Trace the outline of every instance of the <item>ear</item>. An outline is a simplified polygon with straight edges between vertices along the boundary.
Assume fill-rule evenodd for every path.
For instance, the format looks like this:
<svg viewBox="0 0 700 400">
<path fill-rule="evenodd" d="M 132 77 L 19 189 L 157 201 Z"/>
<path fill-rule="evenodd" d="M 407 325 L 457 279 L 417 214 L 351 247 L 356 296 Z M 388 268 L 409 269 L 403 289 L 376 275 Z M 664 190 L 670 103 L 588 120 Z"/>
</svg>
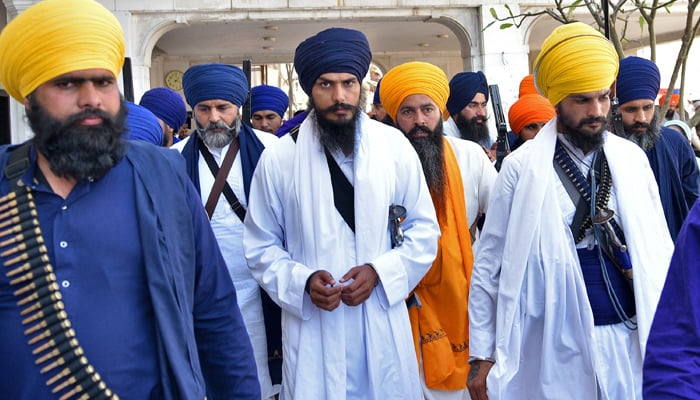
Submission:
<svg viewBox="0 0 700 400">
<path fill-rule="evenodd" d="M 29 97 L 28 95 L 26 98 L 25 96 L 23 103 L 26 110 L 29 110 L 31 107 Z"/>
</svg>

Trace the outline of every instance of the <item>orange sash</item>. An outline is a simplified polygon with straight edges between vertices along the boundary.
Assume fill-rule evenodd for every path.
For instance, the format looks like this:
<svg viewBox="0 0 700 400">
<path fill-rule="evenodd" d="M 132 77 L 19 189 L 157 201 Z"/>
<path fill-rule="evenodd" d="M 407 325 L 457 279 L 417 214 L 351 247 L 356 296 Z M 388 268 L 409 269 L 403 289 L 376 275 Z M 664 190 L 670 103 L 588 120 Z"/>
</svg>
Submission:
<svg viewBox="0 0 700 400">
<path fill-rule="evenodd" d="M 457 390 L 466 388 L 469 355 L 468 348 L 468 316 L 467 309 L 469 288 L 473 259 L 469 229 L 467 219 L 463 185 L 460 170 L 454 152 L 448 140 L 444 139 L 444 158 L 447 189 L 443 209 L 436 210 L 441 233 L 437 256 L 430 269 L 413 292 L 419 296 L 422 307 L 412 307 L 409 311 L 417 357 L 422 353 L 425 379 L 427 387 L 444 390 Z"/>
</svg>

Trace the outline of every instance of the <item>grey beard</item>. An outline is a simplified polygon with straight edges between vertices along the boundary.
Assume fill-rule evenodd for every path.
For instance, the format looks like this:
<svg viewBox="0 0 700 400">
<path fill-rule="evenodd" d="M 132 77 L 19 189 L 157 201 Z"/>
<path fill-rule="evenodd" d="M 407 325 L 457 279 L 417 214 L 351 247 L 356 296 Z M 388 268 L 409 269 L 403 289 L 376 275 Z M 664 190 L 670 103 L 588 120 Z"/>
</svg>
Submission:
<svg viewBox="0 0 700 400">
<path fill-rule="evenodd" d="M 231 143 L 234 138 L 238 137 L 241 125 L 241 120 L 236 117 L 232 127 L 223 122 L 211 123 L 203 128 L 199 123 L 195 121 L 197 133 L 204 143 L 210 148 L 220 149 Z M 220 128 L 225 130 L 222 132 L 213 132 L 215 128 Z"/>
<path fill-rule="evenodd" d="M 651 121 L 647 130 L 643 133 L 627 132 L 632 127 L 624 126 L 625 130 L 624 135 L 619 135 L 637 144 L 646 152 L 652 149 L 660 136 L 661 129 L 658 123 L 658 112 L 655 112 L 654 116 Z"/>
</svg>

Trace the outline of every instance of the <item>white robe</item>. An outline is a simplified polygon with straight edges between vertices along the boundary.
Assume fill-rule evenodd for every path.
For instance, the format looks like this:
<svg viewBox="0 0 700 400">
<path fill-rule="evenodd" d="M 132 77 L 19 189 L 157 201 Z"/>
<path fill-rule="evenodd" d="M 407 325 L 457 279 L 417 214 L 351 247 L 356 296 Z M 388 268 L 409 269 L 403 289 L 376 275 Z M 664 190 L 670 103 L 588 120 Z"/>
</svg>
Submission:
<svg viewBox="0 0 700 400">
<path fill-rule="evenodd" d="M 487 380 L 490 399 L 559 399 L 566 398 L 597 399 L 599 385 L 595 376 L 603 377 L 600 386 L 605 386 L 611 372 L 602 370 L 601 342 L 607 337 L 617 340 L 621 333 L 637 341 L 635 350 L 643 356 L 650 326 L 666 275 L 673 246 L 665 221 L 656 184 L 645 154 L 633 143 L 606 132 L 604 148 L 613 179 L 613 195 L 620 208 L 615 211 L 626 238 L 634 271 L 634 284 L 638 332 L 607 332 L 617 325 L 595 327 L 569 223 L 562 210 L 574 204 L 561 204 L 562 184 L 552 165 L 556 136 L 556 117 L 534 138 L 506 158 L 492 193 L 487 217 L 475 259 L 469 301 L 471 355 L 497 358 Z M 607 345 L 608 358 L 628 358 L 628 350 Z"/>
<path fill-rule="evenodd" d="M 230 206 L 222 192 L 219 198 L 210 222 L 236 290 L 237 300 L 254 352 L 259 380 L 261 387 L 262 399 L 269 399 L 279 392 L 280 385 L 272 385 L 268 367 L 267 340 L 261 301 L 260 296 L 260 287 L 249 271 L 243 252 L 243 223 Z M 244 208 L 248 208 L 244 188 L 241 159 L 237 153 L 227 179 L 227 182 Z M 215 180 L 204 158 L 199 154 L 198 167 L 202 202 L 205 206 Z M 254 130 L 257 136 L 266 147 L 276 143 L 278 139 L 275 135 L 260 131 Z M 227 144 L 223 149 L 210 149 L 216 164 L 220 166 L 229 147 Z M 191 136 L 170 147 L 181 152 Z"/>
<path fill-rule="evenodd" d="M 325 157 L 315 133 L 315 118 L 313 112 L 301 126 L 297 142 L 287 135 L 264 152 L 253 179 L 250 197 L 251 206 L 245 222 L 244 248 L 253 275 L 282 309 L 284 361 L 281 399 L 421 399 L 421 393 L 408 313 L 404 300 L 428 270 L 436 255 L 439 232 L 434 209 L 417 155 L 410 144 L 399 131 L 361 115 L 359 121 L 353 176 L 356 235 L 352 233 L 334 206 L 329 172 Z M 362 305 L 350 308 L 341 303 L 337 309 L 327 312 L 313 305 L 304 290 L 307 279 L 316 270 L 325 269 L 337 280 L 354 266 L 369 262 L 374 264 L 381 282 Z M 403 205 L 408 211 L 403 225 L 405 240 L 402 246 L 391 250 L 388 223 L 388 209 L 391 204 Z"/>
</svg>

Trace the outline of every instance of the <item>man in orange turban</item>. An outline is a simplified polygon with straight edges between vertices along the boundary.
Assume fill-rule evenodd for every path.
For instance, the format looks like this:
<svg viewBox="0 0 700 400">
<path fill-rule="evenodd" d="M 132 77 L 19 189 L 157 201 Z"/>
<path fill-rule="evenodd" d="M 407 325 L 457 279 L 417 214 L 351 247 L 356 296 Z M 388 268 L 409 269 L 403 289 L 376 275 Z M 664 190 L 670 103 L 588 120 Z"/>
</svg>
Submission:
<svg viewBox="0 0 700 400">
<path fill-rule="evenodd" d="M 120 24 L 111 12 L 94 0 L 47 0 L 36 3 L 11 21 L 0 34 L 0 82 L 12 97 L 23 104 L 35 138 L 21 145 L 0 146 L 0 202 L 5 212 L 1 217 L 4 273 L 0 274 L 0 354 L 0 396 L 9 399 L 97 398 L 172 399 L 232 398 L 261 399 L 252 348 L 237 303 L 236 293 L 199 197 L 188 178 L 180 154 L 142 141 L 127 142 L 124 127 L 126 108 L 117 81 L 124 59 L 125 40 Z M 26 227 L 24 234 L 9 240 L 8 232 Z M 7 218 L 14 211 L 18 211 L 18 220 Z M 14 195 L 19 206 L 7 200 Z"/>
<path fill-rule="evenodd" d="M 535 64 L 534 78 L 538 89 L 555 108 L 557 114 L 538 134 L 504 159 L 493 193 L 474 262 L 469 301 L 470 351 L 473 359 L 468 385 L 472 399 L 642 399 L 642 362 L 649 329 L 662 288 L 673 247 L 664 216 L 658 188 L 645 154 L 638 146 L 606 130 L 612 84 L 619 68 L 618 56 L 610 42 L 596 30 L 581 22 L 558 26 L 544 42 Z"/>
<path fill-rule="evenodd" d="M 496 171 L 478 144 L 458 138 L 444 136 L 442 131 L 443 115 L 449 91 L 447 79 L 443 71 L 432 64 L 421 62 L 410 62 L 392 68 L 383 78 L 380 94 L 382 103 L 388 114 L 412 144 L 419 156 L 435 207 L 441 232 L 438 244 L 438 254 L 430 269 L 409 297 L 408 303 L 417 357 L 421 370 L 421 381 L 426 399 L 462 399 L 467 397 L 466 383 L 469 359 L 467 302 L 473 258 L 469 227 L 486 209 L 491 188 L 496 178 Z"/>
<path fill-rule="evenodd" d="M 556 113 L 554 108 L 547 99 L 538 94 L 525 94 L 520 97 L 510 108 L 508 112 L 508 118 L 512 132 L 516 135 L 517 139 L 511 146 L 511 151 L 516 149 L 523 143 L 528 140 L 532 139 L 547 122 L 554 117 Z"/>
</svg>

